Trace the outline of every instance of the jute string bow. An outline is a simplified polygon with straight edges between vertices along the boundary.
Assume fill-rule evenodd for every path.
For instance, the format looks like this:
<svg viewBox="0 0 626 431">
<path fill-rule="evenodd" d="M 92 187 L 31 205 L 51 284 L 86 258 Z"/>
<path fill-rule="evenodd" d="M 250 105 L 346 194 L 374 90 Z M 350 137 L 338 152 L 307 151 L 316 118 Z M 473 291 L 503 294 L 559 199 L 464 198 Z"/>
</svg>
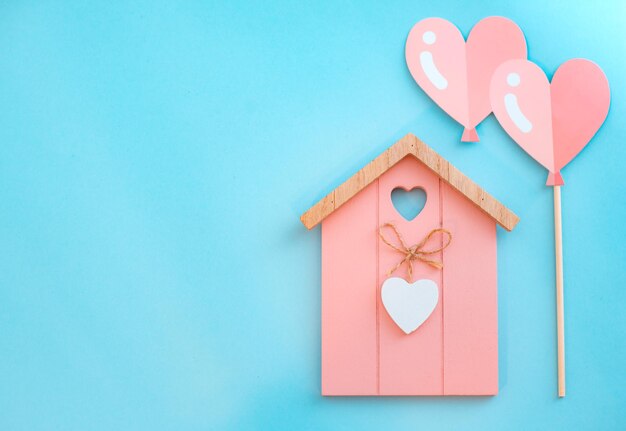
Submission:
<svg viewBox="0 0 626 431">
<path fill-rule="evenodd" d="M 420 261 L 434 267 L 439 269 L 443 268 L 443 264 L 438 261 L 430 259 L 430 256 L 439 253 L 449 246 L 452 240 L 452 235 L 448 230 L 440 228 L 431 230 L 420 242 L 410 247 L 407 246 L 401 234 L 393 223 L 386 223 L 379 228 L 379 236 L 383 242 L 396 251 L 404 255 L 404 258 L 393 268 L 388 271 L 387 276 L 389 276 L 404 264 L 407 263 L 408 282 L 411 282 L 413 273 L 413 261 Z M 426 250 L 425 247 L 430 239 L 439 232 L 448 239 L 443 243 L 437 248 Z M 394 245 L 386 239 L 382 232 L 384 228 L 389 228 L 393 230 L 401 246 Z"/>
</svg>

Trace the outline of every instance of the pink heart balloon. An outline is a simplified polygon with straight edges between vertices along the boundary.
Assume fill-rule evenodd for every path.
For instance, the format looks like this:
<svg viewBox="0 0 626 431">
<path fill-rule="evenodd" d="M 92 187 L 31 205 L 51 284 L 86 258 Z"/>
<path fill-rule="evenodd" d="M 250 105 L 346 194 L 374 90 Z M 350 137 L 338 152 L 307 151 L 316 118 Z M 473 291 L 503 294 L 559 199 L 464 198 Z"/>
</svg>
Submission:
<svg viewBox="0 0 626 431">
<path fill-rule="evenodd" d="M 436 103 L 454 119 L 465 127 L 462 140 L 474 142 L 479 140 L 475 127 L 492 112 L 489 97 L 490 78 L 497 67 L 505 61 L 512 59 L 527 59 L 527 49 L 524 36 L 520 28 L 511 20 L 501 17 L 488 17 L 477 23 L 471 31 L 466 42 L 458 28 L 448 21 L 440 18 L 428 18 L 417 23 L 411 30 L 407 39 L 405 54 L 409 70 L 417 83 Z"/>
<path fill-rule="evenodd" d="M 610 92 L 607 79 L 602 70 L 593 62 L 583 59 L 572 59 L 562 64 L 555 72 L 551 84 L 542 70 L 535 64 L 527 60 L 514 60 L 508 61 L 499 66 L 492 77 L 490 95 L 493 112 L 505 131 L 531 156 L 550 171 L 547 185 L 564 185 L 560 170 L 566 165 L 585 147 L 603 123 L 608 113 L 610 102 Z"/>
</svg>

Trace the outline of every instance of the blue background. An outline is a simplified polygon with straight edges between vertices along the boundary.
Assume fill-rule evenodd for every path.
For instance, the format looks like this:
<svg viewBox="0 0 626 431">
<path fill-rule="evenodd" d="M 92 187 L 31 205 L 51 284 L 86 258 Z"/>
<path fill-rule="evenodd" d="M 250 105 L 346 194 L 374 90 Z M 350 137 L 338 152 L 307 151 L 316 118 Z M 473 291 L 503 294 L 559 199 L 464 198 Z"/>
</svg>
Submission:
<svg viewBox="0 0 626 431">
<path fill-rule="evenodd" d="M 626 249 L 624 179 L 626 6 L 621 2 L 527 1 L 523 2 L 407 1 L 386 5 L 382 2 L 178 2 L 152 1 L 4 1 L 0 7 L 0 427 L 6 430 L 457 429 L 468 430 L 536 429 L 625 430 Z M 500 355 L 500 394 L 493 398 L 321 398 L 320 393 L 320 230 L 307 231 L 298 220 L 302 212 L 408 131 L 416 134 L 517 213 L 523 220 L 513 232 L 498 231 Z M 565 59 L 587 56 L 604 68 L 612 88 L 612 107 L 606 123 L 585 151 L 563 171 L 566 183 L 563 193 L 568 396 L 557 400 L 552 192 L 545 184 L 546 173 L 505 135 L 492 115 L 478 127 L 481 143 L 460 143 L 461 128 L 430 101 L 410 77 L 404 61 L 404 41 L 412 25 L 424 17 L 441 16 L 457 24 L 466 35 L 474 23 L 488 15 L 504 15 L 516 21 L 526 33 L 530 55 L 550 76 Z"/>
</svg>

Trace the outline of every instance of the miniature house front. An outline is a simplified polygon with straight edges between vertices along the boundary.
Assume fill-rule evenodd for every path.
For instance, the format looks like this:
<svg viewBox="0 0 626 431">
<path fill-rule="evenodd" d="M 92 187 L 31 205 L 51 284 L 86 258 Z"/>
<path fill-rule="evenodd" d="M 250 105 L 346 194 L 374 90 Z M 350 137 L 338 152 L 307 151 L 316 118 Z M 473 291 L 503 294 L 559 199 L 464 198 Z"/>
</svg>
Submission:
<svg viewBox="0 0 626 431">
<path fill-rule="evenodd" d="M 300 218 L 308 229 L 322 222 L 322 395 L 495 395 L 498 389 L 497 279 L 496 222 L 510 231 L 519 220 L 517 216 L 414 136 L 407 135 L 311 208 Z M 409 221 L 397 212 L 390 195 L 397 188 L 408 190 L 420 188 L 426 193 L 426 203 L 417 217 Z M 450 243 L 445 245 L 443 235 L 434 236 L 434 253 L 410 262 L 411 245 L 423 243 L 432 231 L 444 231 L 450 234 Z M 392 286 L 399 295 L 391 306 L 381 294 L 382 286 L 393 277 L 405 286 Z M 425 319 L 413 330 L 404 328 L 402 318 L 420 322 L 419 312 Z M 386 223 L 393 228 L 383 230 Z"/>
</svg>

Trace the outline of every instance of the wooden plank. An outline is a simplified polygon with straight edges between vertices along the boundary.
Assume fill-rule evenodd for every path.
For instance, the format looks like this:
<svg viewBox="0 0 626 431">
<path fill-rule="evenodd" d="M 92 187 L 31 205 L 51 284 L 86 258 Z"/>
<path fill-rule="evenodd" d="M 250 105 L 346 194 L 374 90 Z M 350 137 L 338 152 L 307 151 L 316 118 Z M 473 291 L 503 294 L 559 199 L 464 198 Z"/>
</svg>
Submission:
<svg viewBox="0 0 626 431">
<path fill-rule="evenodd" d="M 498 390 L 498 339 L 497 316 L 497 273 L 496 226 L 494 221 L 488 218 L 458 192 L 442 182 L 442 225 L 453 234 L 452 244 L 444 251 L 444 261 L 443 278 L 445 285 L 443 291 L 444 395 L 496 395 Z"/>
<path fill-rule="evenodd" d="M 444 159 L 433 150 L 412 134 L 408 134 L 393 145 L 312 207 L 301 216 L 302 222 L 309 230 L 320 223 L 324 218 L 343 205 L 365 187 L 370 184 L 407 155 L 412 155 L 422 162 L 443 180 L 457 190 L 508 231 L 512 230 L 519 221 L 518 217 L 501 203 Z"/>
<path fill-rule="evenodd" d="M 377 333 L 376 320 L 378 215 L 377 204 L 377 184 L 376 181 L 323 221 L 322 229 L 322 395 L 377 395 Z"/>
<path fill-rule="evenodd" d="M 433 280 L 438 284 L 440 300 L 430 317 L 414 332 L 407 335 L 395 324 L 384 308 L 380 298 L 380 288 L 387 275 L 388 270 L 396 266 L 404 256 L 391 248 L 381 240 L 378 245 L 379 249 L 378 271 L 379 275 L 378 285 L 380 362 L 380 395 L 443 395 L 442 376 L 442 305 L 441 300 L 442 274 L 440 270 L 422 263 L 414 263 L 413 281 L 424 278 Z M 379 220 L 381 225 L 387 222 L 393 222 L 404 238 L 408 246 L 414 245 L 423 239 L 432 229 L 440 227 L 439 179 L 420 162 L 414 158 L 408 157 L 398 162 L 394 160 L 394 167 L 379 178 Z M 423 188 L 427 196 L 425 206 L 415 219 L 407 221 L 397 212 L 391 200 L 391 192 L 396 186 L 409 190 L 418 187 Z M 391 275 L 408 279 L 406 264 Z M 392 232 L 383 231 L 389 241 L 397 242 Z M 401 157 L 401 153 L 390 152 L 391 158 Z M 441 253 L 431 256 L 435 260 L 441 260 Z"/>
</svg>

